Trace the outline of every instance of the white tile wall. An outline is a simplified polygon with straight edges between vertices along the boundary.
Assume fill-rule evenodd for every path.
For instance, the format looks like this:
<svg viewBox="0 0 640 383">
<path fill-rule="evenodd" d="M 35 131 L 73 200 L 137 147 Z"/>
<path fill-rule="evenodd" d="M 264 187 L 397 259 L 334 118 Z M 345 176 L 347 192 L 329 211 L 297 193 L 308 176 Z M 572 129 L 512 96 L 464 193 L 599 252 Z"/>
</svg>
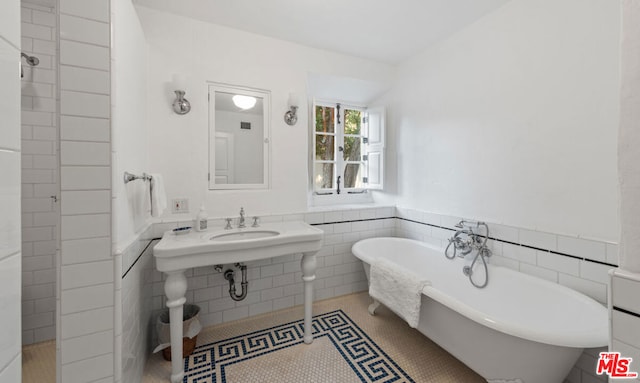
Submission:
<svg viewBox="0 0 640 383">
<path fill-rule="evenodd" d="M 630 368 L 631 371 L 640 373 L 640 303 L 638 303 L 638 293 L 640 290 L 640 274 L 636 273 L 632 273 L 621 269 L 617 269 L 611 273 L 612 295 L 612 302 L 610 306 L 611 314 L 611 330 L 612 338 L 611 351 L 621 352 L 623 357 L 629 357 L 633 358 Z M 621 379 L 612 379 L 611 382 L 620 381 L 624 381 Z M 640 382 L 640 378 L 631 380 L 633 382 Z M 627 310 L 627 312 L 623 312 L 617 309 Z"/>
<path fill-rule="evenodd" d="M 61 362 L 60 379 L 65 382 L 115 381 L 116 330 L 122 308 L 116 306 L 121 279 L 114 277 L 116 264 L 111 249 L 112 224 L 111 207 L 110 87 L 109 82 L 110 58 L 109 22 L 110 18 L 110 0 L 89 1 L 59 0 L 60 16 L 60 73 L 62 82 L 59 87 L 61 132 L 60 137 L 61 237 L 60 358 Z"/>
<path fill-rule="evenodd" d="M 493 252 L 490 262 L 497 265 L 514 269 L 521 272 L 562 284 L 579 291 L 595 299 L 603 304 L 607 302 L 608 282 L 608 271 L 614 266 L 604 265 L 589 260 L 604 262 L 608 259 L 616 259 L 616 257 L 607 257 L 606 250 L 608 246 L 613 251 L 618 245 L 608 243 L 563 236 L 502 225 L 488 223 L 491 237 L 502 241 L 490 241 L 489 246 Z M 399 219 L 396 225 L 395 235 L 433 243 L 443 247 L 454 232 L 440 227 L 452 228 L 461 218 L 440 215 L 404 208 L 398 208 L 398 216 L 431 225 L 431 232 L 418 224 Z M 605 377 L 595 375 L 595 362 L 598 351 L 586 350 L 567 378 L 566 382 L 575 383 L 602 382 L 606 381 Z M 554 253 L 560 252 L 571 256 Z"/>
<path fill-rule="evenodd" d="M 22 201 L 22 246 L 35 249 L 32 254 L 23 254 L 23 345 L 55 338 L 55 287 L 57 239 L 57 229 L 59 217 L 59 207 L 51 196 L 59 198 L 57 142 L 58 136 L 55 95 L 52 90 L 56 87 L 55 50 L 46 55 L 35 51 L 36 41 L 56 44 L 56 9 L 25 3 L 21 6 L 22 24 L 22 43 L 30 49 L 25 53 L 36 55 L 40 60 L 40 64 L 33 68 L 26 66 L 22 83 L 22 143 L 23 147 L 22 186 L 24 191 Z M 44 289 L 50 289 L 45 296 L 32 293 Z"/>
</svg>

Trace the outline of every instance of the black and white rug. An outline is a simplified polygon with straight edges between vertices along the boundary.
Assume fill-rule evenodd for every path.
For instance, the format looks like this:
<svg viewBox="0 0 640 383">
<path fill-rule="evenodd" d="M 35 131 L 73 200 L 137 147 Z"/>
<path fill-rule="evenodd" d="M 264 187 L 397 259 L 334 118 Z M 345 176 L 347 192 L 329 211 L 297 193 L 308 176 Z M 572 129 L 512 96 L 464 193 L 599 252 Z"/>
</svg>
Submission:
<svg viewBox="0 0 640 383">
<path fill-rule="evenodd" d="M 312 323 L 314 338 L 313 344 L 307 345 L 303 343 L 304 328 L 303 320 L 296 321 L 223 340 L 197 347 L 193 354 L 185 359 L 185 383 L 294 382 L 395 382 L 399 383 L 414 382 L 412 378 L 401 368 L 352 320 L 341 309 L 315 316 Z"/>
</svg>

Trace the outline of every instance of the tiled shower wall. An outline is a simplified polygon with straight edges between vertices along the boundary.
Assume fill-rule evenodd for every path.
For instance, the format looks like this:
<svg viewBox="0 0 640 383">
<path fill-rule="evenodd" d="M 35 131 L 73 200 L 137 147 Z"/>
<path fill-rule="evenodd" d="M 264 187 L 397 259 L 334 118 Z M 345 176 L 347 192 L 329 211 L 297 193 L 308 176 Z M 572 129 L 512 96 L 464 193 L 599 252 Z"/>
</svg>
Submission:
<svg viewBox="0 0 640 383">
<path fill-rule="evenodd" d="M 21 6 L 22 38 L 22 50 L 29 55 L 34 55 L 40 60 L 39 65 L 32 68 L 23 61 L 24 73 L 21 86 L 22 96 L 22 246 L 23 250 L 22 267 L 22 343 L 28 344 L 54 339 L 56 334 L 55 320 L 56 300 L 56 241 L 58 218 L 58 161 L 56 103 L 56 61 L 57 17 L 55 9 L 23 2 Z"/>
<path fill-rule="evenodd" d="M 58 353 L 61 367 L 58 371 L 58 381 L 67 383 L 82 382 L 113 382 L 117 380 L 115 374 L 115 286 L 114 279 L 115 269 L 111 248 L 111 197 L 110 30 L 110 0 L 58 0 L 60 37 L 60 85 L 59 89 L 60 107 L 60 131 L 61 241 L 59 298 Z"/>
</svg>

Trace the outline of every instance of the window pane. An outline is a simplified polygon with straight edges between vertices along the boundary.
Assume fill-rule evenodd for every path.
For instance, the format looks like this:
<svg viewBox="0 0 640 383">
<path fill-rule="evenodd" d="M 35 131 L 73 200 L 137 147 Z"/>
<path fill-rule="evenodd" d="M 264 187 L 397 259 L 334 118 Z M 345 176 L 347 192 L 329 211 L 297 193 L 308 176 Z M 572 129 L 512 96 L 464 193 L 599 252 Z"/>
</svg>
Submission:
<svg viewBox="0 0 640 383">
<path fill-rule="evenodd" d="M 326 160 L 331 161 L 335 160 L 334 155 L 335 151 L 335 147 L 334 142 L 336 137 L 332 135 L 315 134 L 316 142 L 316 148 L 315 146 L 316 154 L 316 160 Z"/>
<path fill-rule="evenodd" d="M 314 179 L 315 189 L 328 189 L 333 188 L 333 173 L 334 163 L 315 163 Z"/>
<path fill-rule="evenodd" d="M 315 126 L 315 132 L 334 133 L 335 129 L 334 123 L 335 119 L 335 107 L 325 107 L 316 105 L 315 110 L 315 119 L 316 117 Z"/>
<path fill-rule="evenodd" d="M 358 135 L 361 134 L 361 130 L 362 112 L 357 110 L 353 110 L 345 109 L 344 111 L 345 115 L 344 132 L 346 134 L 354 134 Z"/>
<path fill-rule="evenodd" d="M 344 181 L 344 188 L 359 188 L 363 187 L 362 183 L 361 164 L 348 164 L 345 166 Z"/>
<path fill-rule="evenodd" d="M 343 157 L 345 161 L 361 161 L 360 153 L 361 155 L 361 137 L 354 137 L 344 136 L 344 144 Z"/>
</svg>

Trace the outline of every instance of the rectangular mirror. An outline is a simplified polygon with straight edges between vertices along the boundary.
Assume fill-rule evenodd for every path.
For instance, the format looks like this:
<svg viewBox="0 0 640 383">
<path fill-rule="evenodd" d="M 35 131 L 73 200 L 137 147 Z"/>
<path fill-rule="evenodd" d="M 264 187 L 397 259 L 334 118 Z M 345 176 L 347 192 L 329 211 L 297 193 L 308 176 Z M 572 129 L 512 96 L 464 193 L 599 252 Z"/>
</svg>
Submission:
<svg viewBox="0 0 640 383">
<path fill-rule="evenodd" d="M 209 84 L 209 189 L 265 189 L 269 187 L 269 155 L 270 91 L 220 84 Z"/>
</svg>

